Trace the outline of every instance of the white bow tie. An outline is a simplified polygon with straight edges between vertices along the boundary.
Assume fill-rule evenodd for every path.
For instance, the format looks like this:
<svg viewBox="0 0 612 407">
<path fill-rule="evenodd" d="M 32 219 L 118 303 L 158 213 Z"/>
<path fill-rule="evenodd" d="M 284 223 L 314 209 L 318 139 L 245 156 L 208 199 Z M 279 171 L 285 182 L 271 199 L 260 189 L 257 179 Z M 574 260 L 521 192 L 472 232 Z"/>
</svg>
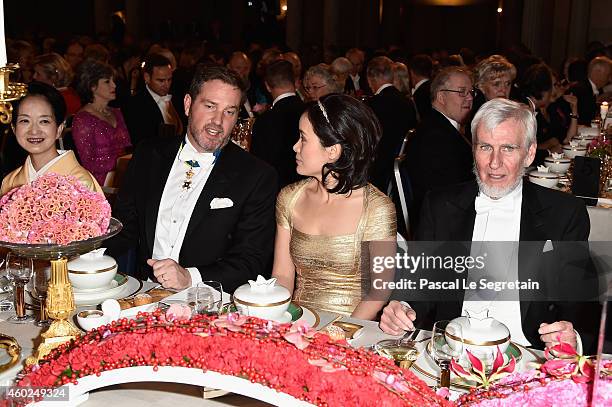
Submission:
<svg viewBox="0 0 612 407">
<path fill-rule="evenodd" d="M 203 164 L 208 162 L 212 162 L 214 159 L 214 155 L 211 153 L 200 153 L 190 150 L 192 149 L 183 148 L 179 155 L 179 160 L 184 162 L 188 162 L 195 163 L 194 167 L 198 167 Z"/>
<path fill-rule="evenodd" d="M 171 101 L 172 97 L 172 95 L 170 94 L 168 94 L 164 96 L 158 96 L 158 103 L 161 102 L 162 102 L 166 103 Z"/>
<path fill-rule="evenodd" d="M 514 210 L 513 199 L 501 199 L 495 200 L 481 193 L 475 198 L 475 209 L 477 214 L 481 214 L 488 213 L 492 210 L 497 210 L 507 212 L 511 212 Z"/>
</svg>

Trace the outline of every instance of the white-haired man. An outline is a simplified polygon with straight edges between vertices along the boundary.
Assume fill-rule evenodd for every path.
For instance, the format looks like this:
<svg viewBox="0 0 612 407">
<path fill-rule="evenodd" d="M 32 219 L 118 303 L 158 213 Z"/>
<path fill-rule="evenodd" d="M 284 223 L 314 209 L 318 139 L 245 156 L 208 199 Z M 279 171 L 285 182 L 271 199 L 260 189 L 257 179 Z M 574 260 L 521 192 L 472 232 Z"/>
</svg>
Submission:
<svg viewBox="0 0 612 407">
<path fill-rule="evenodd" d="M 472 121 L 474 168 L 476 180 L 429 192 L 424 201 L 416 238 L 421 241 L 450 242 L 484 242 L 478 244 L 470 243 L 472 254 L 474 247 L 492 242 L 516 242 L 517 252 L 512 254 L 503 249 L 500 254 L 507 255 L 503 274 L 525 282 L 528 278 L 549 283 L 548 289 L 530 297 L 521 290 L 513 300 L 500 301 L 492 300 L 486 303 L 491 315 L 509 326 L 512 340 L 526 346 L 542 347 L 561 340 L 579 347 L 580 339 L 574 327 L 582 332 L 587 319 L 581 312 L 583 306 L 589 307 L 594 304 L 565 300 L 565 294 L 580 290 L 594 296 L 595 285 L 590 272 L 586 241 L 590 230 L 589 218 L 584 203 L 575 197 L 530 183 L 523 183 L 524 170 L 534 159 L 536 148 L 536 118 L 526 106 L 498 97 L 484 104 Z M 416 320 L 424 329 L 431 329 L 433 321 L 455 318 L 475 304 L 471 291 L 459 289 L 454 291 L 455 296 L 430 298 L 425 301 L 412 301 L 408 292 L 394 297 L 411 303 L 392 301 L 384 310 L 380 324 L 382 330 L 396 335 L 413 328 Z M 475 270 L 458 277 L 469 282 L 478 274 Z M 576 288 L 567 281 L 579 281 L 582 286 Z"/>
</svg>

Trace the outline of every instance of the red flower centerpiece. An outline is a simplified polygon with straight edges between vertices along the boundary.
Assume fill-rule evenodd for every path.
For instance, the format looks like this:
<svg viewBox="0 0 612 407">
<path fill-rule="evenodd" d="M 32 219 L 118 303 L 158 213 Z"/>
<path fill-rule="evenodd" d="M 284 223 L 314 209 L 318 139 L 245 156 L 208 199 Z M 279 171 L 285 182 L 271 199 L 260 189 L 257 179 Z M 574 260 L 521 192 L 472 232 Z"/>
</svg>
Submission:
<svg viewBox="0 0 612 407">
<path fill-rule="evenodd" d="M 240 377 L 319 406 L 390 406 L 409 405 L 414 406 L 453 405 L 437 395 L 409 371 L 396 367 L 393 362 L 368 350 L 351 348 L 344 340 L 336 342 L 328 336 L 302 324 L 280 324 L 261 319 L 230 314 L 219 317 L 197 315 L 189 319 L 179 318 L 174 310 L 169 316 L 156 311 L 150 314 L 139 314 L 135 320 L 122 319 L 116 323 L 101 327 L 55 349 L 37 365 L 26 368 L 17 386 L 57 386 L 69 383 L 77 383 L 80 378 L 91 375 L 101 375 L 104 371 L 137 366 L 151 366 L 155 371 L 161 366 L 186 367 Z"/>
</svg>

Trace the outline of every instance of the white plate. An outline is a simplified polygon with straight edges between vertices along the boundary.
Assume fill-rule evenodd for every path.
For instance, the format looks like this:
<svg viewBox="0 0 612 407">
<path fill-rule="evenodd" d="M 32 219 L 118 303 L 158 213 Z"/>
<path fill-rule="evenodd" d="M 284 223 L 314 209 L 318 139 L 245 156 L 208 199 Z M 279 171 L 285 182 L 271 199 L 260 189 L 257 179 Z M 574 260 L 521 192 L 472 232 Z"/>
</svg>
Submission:
<svg viewBox="0 0 612 407">
<path fill-rule="evenodd" d="M 153 302 L 155 303 L 144 304 L 144 305 L 132 307 L 124 310 L 121 310 L 120 317 L 122 318 L 135 317 L 138 313 L 139 312 L 150 312 L 154 311 L 157 307 L 158 306 L 158 302 Z"/>
<path fill-rule="evenodd" d="M 75 305 L 80 306 L 95 306 L 102 303 L 104 300 L 112 298 L 114 299 L 118 299 L 133 295 L 142 289 L 142 281 L 136 279 L 128 275 L 128 280 L 126 284 L 113 288 L 107 291 L 90 293 L 74 292 Z"/>
<path fill-rule="evenodd" d="M 300 306 L 303 310 L 303 315 L 295 322 L 300 321 L 304 321 L 310 325 L 311 327 L 316 328 L 318 324 L 319 326 L 320 319 L 317 313 L 304 306 Z"/>
<path fill-rule="evenodd" d="M 76 294 L 89 294 L 101 292 L 109 290 L 111 290 L 118 287 L 120 285 L 119 284 L 116 280 L 112 280 L 106 287 L 95 288 L 91 289 L 80 289 L 73 286 L 73 292 Z"/>
</svg>

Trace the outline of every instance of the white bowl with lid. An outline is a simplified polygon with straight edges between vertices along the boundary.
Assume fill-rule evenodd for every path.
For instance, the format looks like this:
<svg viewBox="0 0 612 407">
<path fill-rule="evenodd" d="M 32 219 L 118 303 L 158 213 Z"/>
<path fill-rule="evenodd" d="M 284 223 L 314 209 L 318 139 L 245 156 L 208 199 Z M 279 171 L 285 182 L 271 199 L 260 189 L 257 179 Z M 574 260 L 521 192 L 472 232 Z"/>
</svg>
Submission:
<svg viewBox="0 0 612 407">
<path fill-rule="evenodd" d="M 587 148 L 586 146 L 576 145 L 578 146 L 573 146 L 569 144 L 565 144 L 562 148 L 563 148 L 563 152 L 565 156 L 571 159 L 576 157 L 577 156 L 585 156 L 587 152 Z"/>
<path fill-rule="evenodd" d="M 501 322 L 488 316 L 487 311 L 484 318 L 478 316 L 472 317 L 468 315 L 453 319 L 449 324 L 461 327 L 462 336 L 461 338 L 454 335 L 448 329 L 445 334 L 447 341 L 452 348 L 458 348 L 461 341 L 464 351 L 468 350 L 473 354 L 481 359 L 485 359 L 495 355 L 498 346 L 503 355 L 510 343 L 511 336 L 508 327 Z"/>
<path fill-rule="evenodd" d="M 549 168 L 552 172 L 560 174 L 565 174 L 568 170 L 571 164 L 571 159 L 566 157 L 559 158 L 555 158 L 551 156 L 544 158 L 544 165 Z"/>
<path fill-rule="evenodd" d="M 110 288 L 110 284 L 117 273 L 117 264 L 114 258 L 103 254 L 106 248 L 100 248 L 87 253 L 83 254 L 68 262 L 68 274 L 70 282 L 76 290 L 102 290 L 106 288 Z"/>
<path fill-rule="evenodd" d="M 548 172 L 536 170 L 529 173 L 529 181 L 535 184 L 537 184 L 547 188 L 552 188 L 556 187 L 560 179 L 559 174 L 552 172 Z"/>
<path fill-rule="evenodd" d="M 282 320 L 290 304 L 291 298 L 291 294 L 287 288 L 277 284 L 275 278 L 268 280 L 261 276 L 258 276 L 256 281 L 250 280 L 248 284 L 245 284 L 237 288 L 233 295 L 233 301 L 237 309 L 241 314 L 271 320 Z"/>
</svg>

